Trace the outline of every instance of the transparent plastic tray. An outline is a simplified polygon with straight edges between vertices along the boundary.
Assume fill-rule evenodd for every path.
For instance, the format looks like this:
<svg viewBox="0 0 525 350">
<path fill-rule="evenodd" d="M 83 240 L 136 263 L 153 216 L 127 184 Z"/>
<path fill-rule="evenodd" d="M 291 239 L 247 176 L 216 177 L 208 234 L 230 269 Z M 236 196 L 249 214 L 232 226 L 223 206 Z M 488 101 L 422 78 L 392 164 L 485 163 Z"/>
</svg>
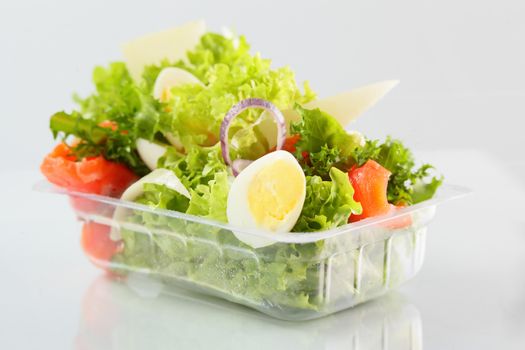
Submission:
<svg viewBox="0 0 525 350">
<path fill-rule="evenodd" d="M 119 242 L 119 251 L 107 261 L 88 256 L 96 265 L 109 271 L 123 279 L 139 274 L 146 276 L 162 289 L 174 285 L 248 306 L 274 317 L 287 320 L 307 320 L 321 317 L 356 305 L 376 297 L 412 278 L 420 269 L 424 258 L 427 224 L 433 219 L 437 203 L 467 194 L 467 190 L 459 186 L 443 185 L 433 199 L 402 209 L 393 214 L 364 220 L 323 232 L 270 234 L 255 230 L 249 230 L 173 211 L 155 209 L 139 204 L 97 195 L 69 191 L 54 186 L 44 181 L 36 185 L 37 190 L 68 195 L 77 216 L 86 225 L 95 225 L 109 237 Z M 271 245 L 255 249 L 236 238 L 240 235 L 263 237 L 272 241 Z"/>
</svg>

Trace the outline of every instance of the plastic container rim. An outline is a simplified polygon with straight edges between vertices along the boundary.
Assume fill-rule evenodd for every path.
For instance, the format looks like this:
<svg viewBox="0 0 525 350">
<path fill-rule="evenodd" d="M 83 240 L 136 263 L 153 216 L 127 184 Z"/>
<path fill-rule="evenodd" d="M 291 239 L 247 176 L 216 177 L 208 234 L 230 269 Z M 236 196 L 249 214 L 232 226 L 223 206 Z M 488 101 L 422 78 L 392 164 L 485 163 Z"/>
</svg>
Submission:
<svg viewBox="0 0 525 350">
<path fill-rule="evenodd" d="M 393 213 L 365 219 L 355 223 L 351 223 L 335 228 L 328 230 L 313 232 L 273 233 L 269 235 L 267 231 L 261 230 L 244 228 L 193 215 L 165 209 L 155 209 L 142 204 L 111 197 L 69 190 L 52 184 L 46 180 L 41 180 L 34 185 L 33 189 L 39 192 L 66 195 L 85 199 L 96 202 L 129 209 L 152 213 L 169 217 L 206 225 L 227 230 L 260 237 L 282 243 L 295 243 L 299 244 L 316 242 L 323 239 L 327 239 L 357 231 L 363 228 L 379 224 L 404 215 L 454 199 L 462 197 L 471 193 L 472 191 L 465 187 L 451 184 L 443 184 L 438 191 L 434 198 L 398 210 Z"/>
</svg>

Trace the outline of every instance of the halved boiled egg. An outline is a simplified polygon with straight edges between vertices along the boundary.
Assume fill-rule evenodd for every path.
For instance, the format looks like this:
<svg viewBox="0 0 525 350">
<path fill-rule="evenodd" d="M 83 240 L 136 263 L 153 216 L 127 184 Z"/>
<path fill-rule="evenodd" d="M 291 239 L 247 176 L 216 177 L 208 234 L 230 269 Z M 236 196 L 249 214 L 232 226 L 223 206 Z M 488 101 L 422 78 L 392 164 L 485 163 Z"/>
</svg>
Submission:
<svg viewBox="0 0 525 350">
<path fill-rule="evenodd" d="M 159 168 L 154 170 L 134 183 L 125 190 L 121 197 L 122 200 L 129 201 L 133 201 L 140 197 L 144 192 L 144 184 L 149 183 L 163 185 L 190 199 L 190 193 L 173 171 L 163 168 Z M 113 215 L 113 220 L 116 222 L 123 221 L 126 217 L 128 209 L 118 205 Z M 119 230 L 113 229 L 112 230 L 109 237 L 113 240 L 119 240 L 121 237 Z"/>
<path fill-rule="evenodd" d="M 186 84 L 203 84 L 199 79 L 189 72 L 180 68 L 174 67 L 167 67 L 162 70 L 157 77 L 154 84 L 153 91 L 153 96 L 160 101 L 165 102 L 169 100 L 171 96 L 170 90 L 174 87 L 179 86 Z"/>
<path fill-rule="evenodd" d="M 140 157 L 144 162 L 149 169 L 152 170 L 156 169 L 158 161 L 165 153 L 167 148 L 163 145 L 159 143 L 149 141 L 145 139 L 137 138 L 136 145 L 137 151 Z"/>
<path fill-rule="evenodd" d="M 202 84 L 201 81 L 192 74 L 182 69 L 175 67 L 167 67 L 160 72 L 155 82 L 153 90 L 153 95 L 158 101 L 165 102 L 169 100 L 171 96 L 171 89 L 174 87 L 186 84 Z M 137 150 L 141 158 L 148 167 L 149 169 L 153 170 L 157 168 L 158 159 L 163 156 L 166 150 L 166 146 L 158 143 L 139 138 L 136 143 Z M 166 133 L 164 136 L 176 149 L 181 150 L 183 146 L 179 139 L 171 133 Z"/>
<path fill-rule="evenodd" d="M 186 84 L 198 84 L 203 85 L 200 80 L 188 71 L 175 67 L 168 67 L 161 70 L 154 83 L 153 94 L 154 98 L 162 102 L 167 102 L 171 97 L 171 90 L 172 88 Z M 163 136 L 178 150 L 181 150 L 183 147 L 182 143 L 178 137 L 171 133 L 167 133 Z"/>
<path fill-rule="evenodd" d="M 280 150 L 268 154 L 258 159 L 246 167 L 233 181 L 227 201 L 227 215 L 229 223 L 236 226 L 276 233 L 289 232 L 294 226 L 300 215 L 304 203 L 306 191 L 306 181 L 304 173 L 296 159 L 288 152 Z M 266 246 L 275 242 L 270 239 L 238 232 L 233 232 L 238 239 L 255 248 Z"/>
</svg>

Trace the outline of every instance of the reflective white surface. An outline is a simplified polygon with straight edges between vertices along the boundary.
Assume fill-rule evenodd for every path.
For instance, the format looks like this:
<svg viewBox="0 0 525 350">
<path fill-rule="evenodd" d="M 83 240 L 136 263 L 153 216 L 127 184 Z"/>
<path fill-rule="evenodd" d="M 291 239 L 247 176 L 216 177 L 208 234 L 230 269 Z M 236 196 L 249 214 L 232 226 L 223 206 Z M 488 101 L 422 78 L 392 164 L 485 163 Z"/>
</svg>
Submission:
<svg viewBox="0 0 525 350">
<path fill-rule="evenodd" d="M 153 1 L 143 2 L 94 0 L 80 3 L 63 0 L 0 2 L 0 90 L 1 94 L 0 135 L 0 349 L 174 349 L 282 349 L 411 349 L 525 349 L 525 158 L 524 153 L 525 79 L 524 2 L 515 0 L 490 1 L 437 1 L 403 0 L 394 2 L 296 1 Z M 79 243 L 80 224 L 75 221 L 65 198 L 31 192 L 31 186 L 40 178 L 36 166 L 54 144 L 47 129 L 49 114 L 72 105 L 69 98 L 74 90 L 84 94 L 91 90 L 90 73 L 92 66 L 120 58 L 118 44 L 137 35 L 169 27 L 198 17 L 207 19 L 215 30 L 222 25 L 232 25 L 277 65 L 290 64 L 300 80 L 309 79 L 314 89 L 324 96 L 374 81 L 397 78 L 402 84 L 352 127 L 374 137 L 391 134 L 402 139 L 416 151 L 418 158 L 435 164 L 449 182 L 473 188 L 472 196 L 440 206 L 428 232 L 426 261 L 417 277 L 386 298 L 312 323 L 292 323 L 276 321 L 252 311 L 225 303 L 212 303 L 165 296 L 155 300 L 141 299 L 122 286 L 110 283 L 83 257 Z"/>
<path fill-rule="evenodd" d="M 272 319 L 264 315 L 230 303 L 177 291 L 174 295 L 160 297 L 152 300 L 139 298 L 127 287 L 102 277 L 95 280 L 86 292 L 83 302 L 81 320 L 74 344 L 80 349 L 148 349 L 167 348 L 170 344 L 182 349 L 246 349 L 252 346 L 263 349 L 422 349 L 422 334 L 421 319 L 418 309 L 402 296 L 395 293 L 355 308 L 350 312 L 343 312 L 315 321 L 294 323 Z"/>
</svg>

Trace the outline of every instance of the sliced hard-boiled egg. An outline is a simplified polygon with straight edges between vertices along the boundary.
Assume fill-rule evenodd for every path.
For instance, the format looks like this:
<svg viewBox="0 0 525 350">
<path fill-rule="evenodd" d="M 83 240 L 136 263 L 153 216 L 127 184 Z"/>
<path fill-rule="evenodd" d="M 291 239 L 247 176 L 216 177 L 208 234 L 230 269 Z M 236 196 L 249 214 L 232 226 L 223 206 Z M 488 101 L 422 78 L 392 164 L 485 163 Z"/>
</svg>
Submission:
<svg viewBox="0 0 525 350">
<path fill-rule="evenodd" d="M 126 189 L 126 191 L 122 194 L 121 199 L 127 201 L 132 201 L 139 197 L 139 196 L 143 194 L 143 185 L 146 183 L 151 183 L 155 184 L 164 185 L 169 188 L 175 191 L 188 198 L 190 198 L 190 194 L 175 173 L 170 170 L 162 168 L 158 168 L 160 169 L 156 169 L 147 175 L 143 177 Z"/>
<path fill-rule="evenodd" d="M 189 72 L 180 68 L 174 67 L 167 67 L 162 70 L 157 77 L 154 84 L 153 91 L 153 95 L 158 101 L 165 102 L 169 100 L 171 96 L 170 91 L 173 87 L 182 85 L 187 84 L 203 84 L 199 79 Z"/>
<path fill-rule="evenodd" d="M 129 71 L 133 79 L 139 81 L 145 65 L 157 64 L 164 59 L 174 62 L 185 58 L 187 51 L 192 49 L 198 44 L 201 37 L 206 31 L 206 25 L 203 20 L 186 23 L 182 26 L 174 28 L 140 37 L 128 43 L 123 46 L 123 54 Z"/>
<path fill-rule="evenodd" d="M 153 97 L 162 102 L 167 102 L 171 97 L 171 89 L 174 87 L 186 84 L 203 84 L 200 80 L 192 74 L 185 70 L 175 67 L 167 67 L 160 72 L 156 79 L 153 90 Z M 169 142 L 178 150 L 183 150 L 183 145 L 179 138 L 175 135 L 171 133 L 165 133 L 164 135 Z"/>
<path fill-rule="evenodd" d="M 159 158 L 163 156 L 166 151 L 166 146 L 162 145 L 158 143 L 152 142 L 145 139 L 139 138 L 136 142 L 137 151 L 140 157 L 144 162 L 149 169 L 152 170 L 156 169 Z"/>
<path fill-rule="evenodd" d="M 266 231 L 270 234 L 275 233 L 289 232 L 294 226 L 300 215 L 304 203 L 306 191 L 306 182 L 304 173 L 297 161 L 288 151 L 275 151 L 258 159 L 246 167 L 235 179 L 232 184 L 227 201 L 227 212 L 228 222 L 235 226 Z M 239 232 L 233 232 L 238 239 L 255 248 L 266 246 L 274 242 L 270 239 Z"/>
<path fill-rule="evenodd" d="M 134 201 L 144 193 L 144 184 L 149 183 L 163 185 L 171 189 L 188 198 L 190 198 L 190 193 L 175 174 L 170 170 L 162 168 L 158 168 L 140 179 L 125 190 L 121 197 L 122 200 L 129 201 Z M 119 206 L 115 211 L 113 217 L 114 221 L 117 222 L 122 221 L 126 216 L 127 208 Z M 121 238 L 119 230 L 113 229 L 110 234 L 111 240 L 118 240 Z"/>
<path fill-rule="evenodd" d="M 175 147 L 178 151 L 181 151 L 185 148 L 184 147 L 179 137 L 174 135 L 173 133 L 165 133 L 164 136 L 167 139 L 171 145 Z"/>
</svg>

